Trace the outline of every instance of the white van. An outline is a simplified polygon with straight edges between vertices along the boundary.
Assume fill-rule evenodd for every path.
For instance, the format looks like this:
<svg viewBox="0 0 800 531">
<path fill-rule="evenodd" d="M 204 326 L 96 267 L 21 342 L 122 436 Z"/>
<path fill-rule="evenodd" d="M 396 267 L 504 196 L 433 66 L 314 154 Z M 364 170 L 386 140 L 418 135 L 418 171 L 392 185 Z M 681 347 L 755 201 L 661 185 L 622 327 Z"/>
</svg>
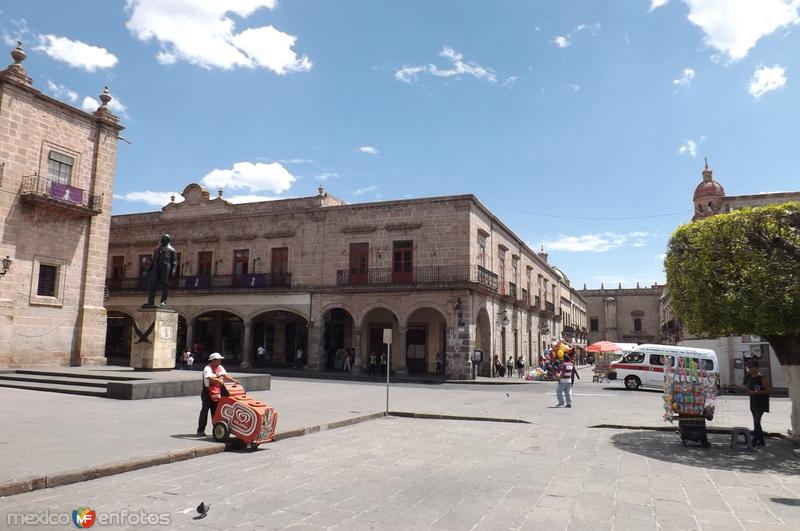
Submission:
<svg viewBox="0 0 800 531">
<path fill-rule="evenodd" d="M 674 368 L 679 357 L 691 358 L 698 363 L 698 367 L 704 368 L 711 378 L 719 382 L 719 367 L 716 354 L 712 349 L 695 348 L 671 345 L 643 344 L 638 346 L 619 360 L 611 362 L 609 369 L 609 380 L 618 379 L 624 381 L 626 388 L 632 391 L 641 387 L 663 389 L 664 381 L 664 366 L 667 362 Z"/>
</svg>

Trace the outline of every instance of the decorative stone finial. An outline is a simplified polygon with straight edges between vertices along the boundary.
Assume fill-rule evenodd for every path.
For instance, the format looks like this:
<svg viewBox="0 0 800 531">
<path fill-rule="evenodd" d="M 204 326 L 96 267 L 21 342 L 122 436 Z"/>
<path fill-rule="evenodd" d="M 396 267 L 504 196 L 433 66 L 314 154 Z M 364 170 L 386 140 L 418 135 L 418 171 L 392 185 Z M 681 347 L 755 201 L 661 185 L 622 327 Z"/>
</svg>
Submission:
<svg viewBox="0 0 800 531">
<path fill-rule="evenodd" d="M 707 158 L 703 158 L 705 159 L 705 166 L 703 172 L 702 171 L 703 181 L 706 182 L 711 181 L 713 177 L 713 171 L 709 169 Z"/>
<path fill-rule="evenodd" d="M 99 97 L 100 101 L 102 102 L 101 107 L 106 109 L 108 105 L 112 98 L 108 89 L 108 86 L 105 86 L 103 91 Z"/>
<path fill-rule="evenodd" d="M 12 58 L 15 64 L 19 65 L 25 60 L 26 56 L 25 52 L 22 48 L 22 42 L 17 40 L 17 45 L 15 49 L 11 53 Z"/>
<path fill-rule="evenodd" d="M 318 188 L 318 195 L 320 196 L 324 195 L 324 188 L 321 184 Z"/>
<path fill-rule="evenodd" d="M 224 193 L 222 188 L 218 188 L 218 197 L 221 198 L 223 197 L 223 193 Z"/>
<path fill-rule="evenodd" d="M 170 199 L 171 202 L 174 203 L 176 198 L 176 196 L 173 192 L 173 194 L 171 194 Z"/>
<path fill-rule="evenodd" d="M 8 66 L 6 70 L 0 72 L 1 76 L 14 79 L 16 81 L 28 85 L 32 85 L 32 79 L 28 77 L 22 64 L 26 57 L 26 55 L 22 47 L 22 42 L 17 40 L 17 46 L 12 50 L 11 55 L 14 63 Z"/>
</svg>

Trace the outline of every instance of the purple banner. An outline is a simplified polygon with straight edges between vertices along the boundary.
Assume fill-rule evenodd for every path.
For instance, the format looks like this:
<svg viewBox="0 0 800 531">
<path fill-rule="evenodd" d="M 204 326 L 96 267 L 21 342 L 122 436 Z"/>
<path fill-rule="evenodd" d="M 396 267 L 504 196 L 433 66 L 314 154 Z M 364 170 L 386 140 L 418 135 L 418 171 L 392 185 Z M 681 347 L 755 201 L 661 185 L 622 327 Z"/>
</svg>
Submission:
<svg viewBox="0 0 800 531">
<path fill-rule="evenodd" d="M 209 277 L 195 276 L 188 276 L 184 278 L 184 287 L 190 289 L 204 289 L 209 287 Z"/>
<path fill-rule="evenodd" d="M 242 276 L 240 282 L 240 287 L 260 288 L 266 286 L 266 274 L 246 274 Z"/>
<path fill-rule="evenodd" d="M 52 183 L 51 185 L 50 192 L 51 196 L 57 199 L 66 201 L 77 204 L 83 204 L 83 190 L 60 183 Z"/>
</svg>

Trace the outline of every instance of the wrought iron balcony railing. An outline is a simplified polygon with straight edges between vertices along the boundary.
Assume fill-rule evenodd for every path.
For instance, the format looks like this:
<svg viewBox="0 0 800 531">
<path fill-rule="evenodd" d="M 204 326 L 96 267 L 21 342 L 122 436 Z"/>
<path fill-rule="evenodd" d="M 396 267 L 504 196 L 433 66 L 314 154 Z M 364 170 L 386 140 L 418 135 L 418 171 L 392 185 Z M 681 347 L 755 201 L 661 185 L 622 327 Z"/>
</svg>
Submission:
<svg viewBox="0 0 800 531">
<path fill-rule="evenodd" d="M 521 299 L 522 299 L 523 304 L 528 305 L 529 301 L 529 294 L 527 290 L 526 289 L 522 289 L 521 291 L 522 295 Z"/>
<path fill-rule="evenodd" d="M 454 266 L 433 266 L 415 267 L 412 271 L 396 272 L 389 268 L 370 268 L 365 272 L 346 270 L 337 270 L 337 286 L 382 286 L 420 284 L 426 285 L 472 283 L 481 285 L 493 290 L 498 290 L 498 278 L 496 274 L 480 266 L 472 265 L 456 265 Z"/>
<path fill-rule="evenodd" d="M 93 195 L 82 189 L 66 184 L 55 182 L 35 174 L 23 177 L 20 193 L 23 200 L 48 206 L 60 207 L 82 215 L 93 216 L 101 213 L 103 204 L 103 194 Z"/>
<path fill-rule="evenodd" d="M 233 275 L 195 276 L 183 276 L 172 279 L 169 284 L 171 289 L 181 291 L 203 290 L 208 291 L 260 291 L 274 289 L 285 289 L 291 287 L 291 273 L 255 273 L 257 274 Z M 144 276 L 139 278 L 106 279 L 106 286 L 111 293 L 128 292 L 139 292 L 147 290 L 147 280 Z"/>
<path fill-rule="evenodd" d="M 508 286 L 506 290 L 505 295 L 515 300 L 517 299 L 517 286 L 516 284 L 512 282 L 508 282 Z"/>
</svg>

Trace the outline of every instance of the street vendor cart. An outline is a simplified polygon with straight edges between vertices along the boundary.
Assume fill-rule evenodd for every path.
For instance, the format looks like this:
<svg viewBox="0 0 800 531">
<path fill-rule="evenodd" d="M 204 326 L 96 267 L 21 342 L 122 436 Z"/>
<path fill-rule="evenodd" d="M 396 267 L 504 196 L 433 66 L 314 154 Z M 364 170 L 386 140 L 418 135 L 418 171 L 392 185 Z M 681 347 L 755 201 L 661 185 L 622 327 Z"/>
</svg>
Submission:
<svg viewBox="0 0 800 531">
<path fill-rule="evenodd" d="M 260 444 L 272 441 L 275 431 L 278 418 L 278 413 L 270 406 L 247 395 L 243 387 L 238 384 L 225 384 L 225 391 L 219 401 L 213 419 L 213 429 L 212 433 L 215 440 L 222 442 L 232 435 L 253 449 L 257 449 Z"/>
<path fill-rule="evenodd" d="M 682 445 L 687 446 L 687 441 L 698 442 L 704 447 L 711 447 L 707 434 L 706 422 L 713 420 L 717 390 L 715 373 L 707 370 L 703 359 L 680 356 L 669 356 L 669 362 L 665 364 L 664 396 L 665 420 L 672 422 L 677 421 Z"/>
</svg>

